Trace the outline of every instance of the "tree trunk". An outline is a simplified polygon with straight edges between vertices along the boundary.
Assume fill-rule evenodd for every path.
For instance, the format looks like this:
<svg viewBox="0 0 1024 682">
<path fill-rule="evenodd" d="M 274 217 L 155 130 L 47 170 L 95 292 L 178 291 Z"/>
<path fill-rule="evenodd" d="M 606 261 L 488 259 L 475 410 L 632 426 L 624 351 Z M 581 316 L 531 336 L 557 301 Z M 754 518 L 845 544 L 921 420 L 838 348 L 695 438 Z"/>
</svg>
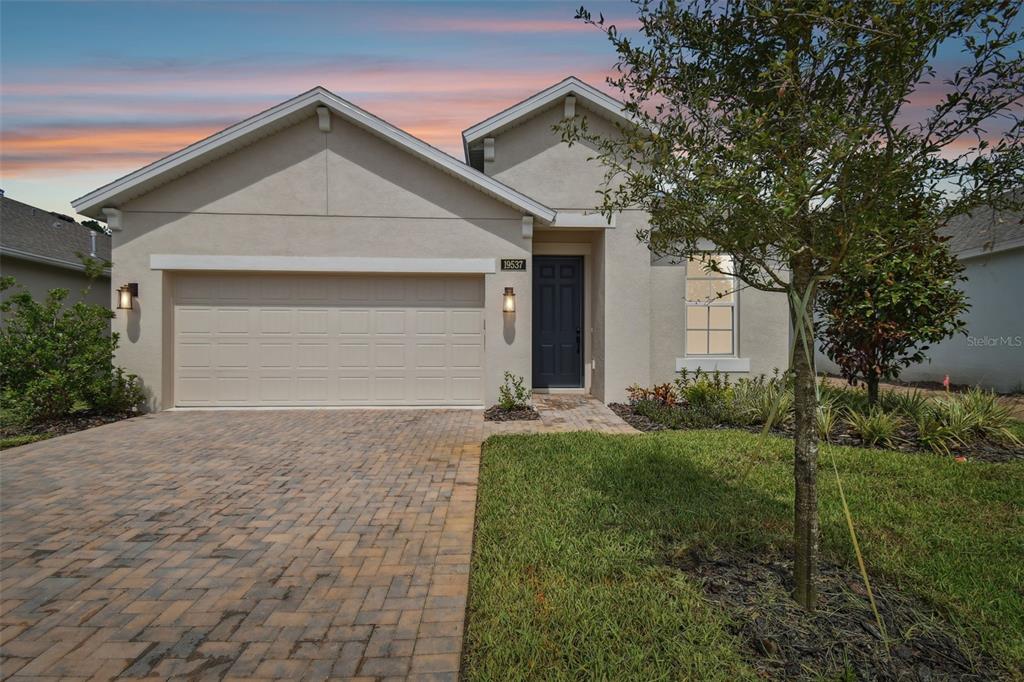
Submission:
<svg viewBox="0 0 1024 682">
<path fill-rule="evenodd" d="M 809 258 L 799 256 L 793 263 L 793 284 L 798 298 L 806 299 L 807 311 L 799 311 L 800 301 L 791 300 L 791 316 L 794 325 L 795 349 L 793 358 L 795 419 L 794 424 L 795 455 L 794 466 L 795 488 L 794 526 L 795 552 L 794 560 L 795 600 L 808 611 L 813 611 L 817 600 L 816 581 L 818 557 L 818 530 L 819 526 L 816 484 L 818 457 L 818 443 L 816 423 L 816 380 L 814 364 L 814 325 L 813 321 L 814 293 L 807 295 L 812 286 L 812 264 Z"/>
<path fill-rule="evenodd" d="M 879 395 L 879 377 L 873 373 L 869 373 L 866 379 L 868 398 L 868 402 L 870 406 L 874 406 L 877 403 Z"/>
</svg>

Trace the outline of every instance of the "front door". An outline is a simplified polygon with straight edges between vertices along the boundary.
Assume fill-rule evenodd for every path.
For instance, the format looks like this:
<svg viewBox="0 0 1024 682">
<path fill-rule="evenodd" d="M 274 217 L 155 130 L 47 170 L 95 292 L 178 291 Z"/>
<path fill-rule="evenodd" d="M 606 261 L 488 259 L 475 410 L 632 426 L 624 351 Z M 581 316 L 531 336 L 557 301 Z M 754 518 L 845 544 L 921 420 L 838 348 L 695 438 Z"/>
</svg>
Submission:
<svg viewBox="0 0 1024 682">
<path fill-rule="evenodd" d="M 533 261 L 533 384 L 534 388 L 583 387 L 583 260 L 581 256 L 534 256 Z"/>
</svg>

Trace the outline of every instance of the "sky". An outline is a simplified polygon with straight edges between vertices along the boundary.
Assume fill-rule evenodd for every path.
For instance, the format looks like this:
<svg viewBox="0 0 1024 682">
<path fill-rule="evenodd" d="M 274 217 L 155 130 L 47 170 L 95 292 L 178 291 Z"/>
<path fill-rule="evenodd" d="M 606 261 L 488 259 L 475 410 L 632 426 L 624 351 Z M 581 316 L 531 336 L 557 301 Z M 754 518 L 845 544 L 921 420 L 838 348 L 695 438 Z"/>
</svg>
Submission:
<svg viewBox="0 0 1024 682">
<path fill-rule="evenodd" d="M 626 0 L 407 1 L 389 2 L 222 0 L 217 2 L 141 0 L 51 2 L 47 0 L 0 0 L 0 186 L 10 198 L 71 215 L 70 201 L 166 155 L 318 85 L 324 87 L 461 159 L 461 131 L 571 74 L 601 88 L 615 63 L 615 53 L 602 32 L 573 18 L 581 2 L 624 32 L 637 32 L 636 8 Z M 944 87 L 932 86 L 915 93 L 911 109 L 933 106 Z M 959 60 L 959 45 L 939 50 L 940 75 L 948 75 Z"/>
<path fill-rule="evenodd" d="M 114 179 L 319 84 L 460 159 L 462 130 L 572 74 L 601 87 L 616 58 L 604 35 L 573 18 L 580 1 L 568 2 L 164 2 L 23 2 L 0 0 L 0 186 L 8 197 L 73 216 L 70 201 Z M 622 1 L 586 3 L 626 30 L 637 25 L 631 4 Z"/>
</svg>

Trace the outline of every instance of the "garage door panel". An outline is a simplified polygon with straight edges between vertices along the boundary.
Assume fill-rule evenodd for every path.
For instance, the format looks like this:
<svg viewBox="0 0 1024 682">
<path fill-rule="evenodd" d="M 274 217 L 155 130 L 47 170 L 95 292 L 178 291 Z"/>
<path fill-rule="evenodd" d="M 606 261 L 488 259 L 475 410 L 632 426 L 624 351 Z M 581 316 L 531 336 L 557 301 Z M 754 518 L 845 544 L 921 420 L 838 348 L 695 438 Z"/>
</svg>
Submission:
<svg viewBox="0 0 1024 682">
<path fill-rule="evenodd" d="M 371 405 L 446 404 L 479 405 L 483 396 L 483 299 L 482 276 L 416 276 L 232 275 L 177 275 L 174 282 L 175 402 L 179 405 Z"/>
</svg>

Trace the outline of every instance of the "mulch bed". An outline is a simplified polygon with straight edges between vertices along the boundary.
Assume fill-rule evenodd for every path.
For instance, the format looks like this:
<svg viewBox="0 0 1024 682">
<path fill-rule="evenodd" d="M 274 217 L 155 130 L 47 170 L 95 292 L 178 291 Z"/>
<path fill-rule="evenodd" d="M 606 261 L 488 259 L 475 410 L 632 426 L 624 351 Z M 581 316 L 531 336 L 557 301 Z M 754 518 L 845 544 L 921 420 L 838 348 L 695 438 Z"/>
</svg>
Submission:
<svg viewBox="0 0 1024 682">
<path fill-rule="evenodd" d="M 48 437 L 54 437 L 88 429 L 105 424 L 122 420 L 135 415 L 82 413 L 61 419 L 15 428 L 0 427 L 0 436 L 7 437 L 26 435 L 44 435 Z"/>
<path fill-rule="evenodd" d="M 847 425 L 840 424 L 830 438 L 830 443 L 837 445 L 898 451 L 910 454 L 932 454 L 931 451 L 918 446 L 914 440 L 914 431 L 906 429 L 899 433 L 900 440 L 890 446 L 881 444 L 873 446 L 865 445 L 856 434 L 851 431 Z M 953 450 L 951 456 L 963 456 L 968 459 L 992 463 L 1005 463 L 1019 461 L 1024 461 L 1024 449 L 1009 447 L 985 441 L 978 441 L 966 447 Z M 613 403 L 608 406 L 625 421 L 638 430 L 652 432 L 672 429 L 666 425 L 634 412 L 630 405 L 621 403 Z M 737 425 L 719 425 L 712 428 L 745 430 L 752 433 L 760 433 L 763 427 L 756 425 L 747 426 Z M 778 427 L 771 430 L 774 434 L 789 437 L 793 436 L 792 427 Z"/>
<path fill-rule="evenodd" d="M 540 419 L 540 415 L 531 405 L 524 408 L 509 410 L 502 409 L 498 404 L 486 409 L 484 413 L 484 417 L 486 421 L 506 421 L 529 420 L 536 420 Z"/>
<path fill-rule="evenodd" d="M 888 649 L 878 628 L 860 574 L 854 569 L 825 564 L 820 569 L 818 609 L 808 614 L 789 597 L 793 588 L 791 563 L 777 556 L 746 556 L 690 549 L 667 559 L 668 564 L 699 580 L 708 599 L 726 611 L 734 633 L 743 643 L 745 657 L 761 677 L 772 679 L 846 679 L 847 670 L 861 680 L 988 680 L 1002 678 L 1008 674 L 991 656 L 971 650 L 932 608 L 885 585 L 872 581 L 872 589 L 889 640 Z"/>
</svg>

